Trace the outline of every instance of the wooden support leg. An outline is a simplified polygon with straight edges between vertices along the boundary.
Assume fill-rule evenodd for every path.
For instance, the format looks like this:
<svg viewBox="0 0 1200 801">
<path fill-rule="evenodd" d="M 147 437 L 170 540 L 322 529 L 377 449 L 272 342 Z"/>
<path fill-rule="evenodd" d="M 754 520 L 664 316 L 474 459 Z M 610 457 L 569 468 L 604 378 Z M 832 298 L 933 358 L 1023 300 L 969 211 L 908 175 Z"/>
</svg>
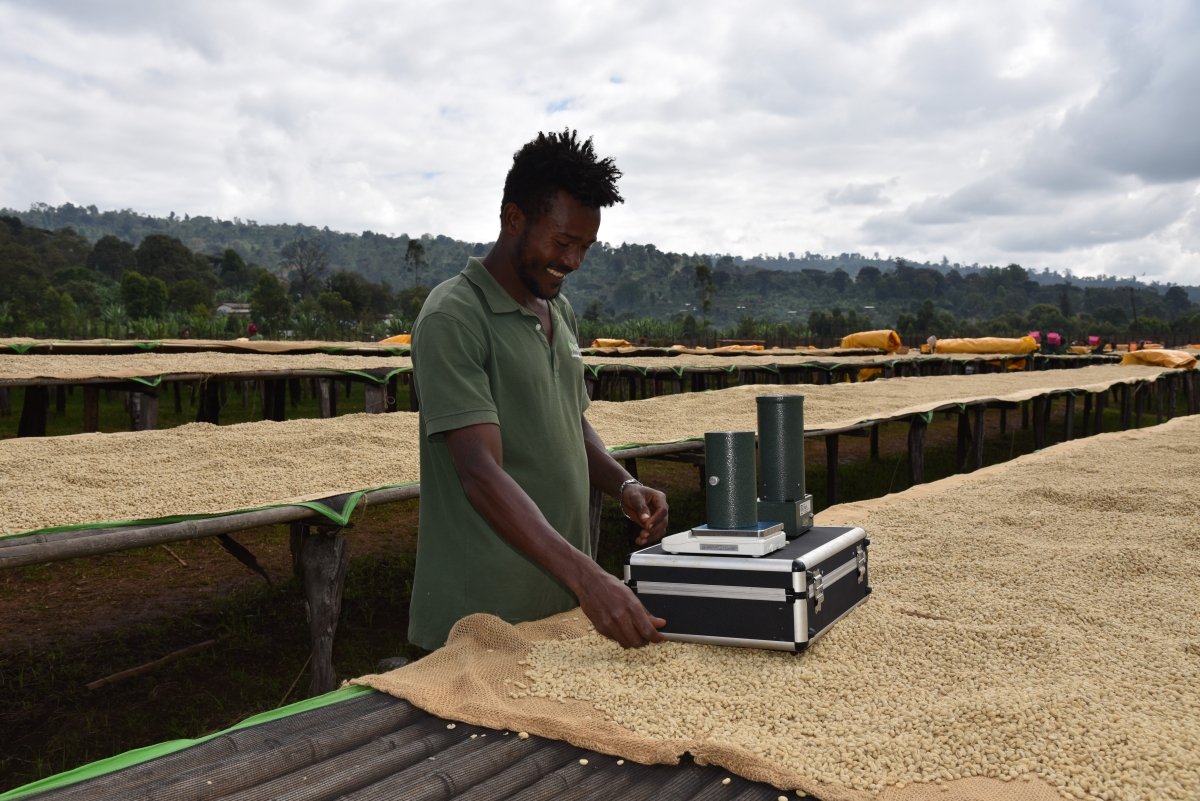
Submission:
<svg viewBox="0 0 1200 801">
<path fill-rule="evenodd" d="M 1000 414 L 999 425 L 999 434 L 1004 435 L 1007 431 L 1008 409 L 1006 406 L 1002 406 L 999 410 Z"/>
<path fill-rule="evenodd" d="M 972 407 L 973 440 L 972 445 L 972 469 L 977 470 L 983 466 L 983 453 L 986 406 L 981 403 Z"/>
<path fill-rule="evenodd" d="M 965 409 L 957 413 L 956 459 L 956 466 L 957 472 L 967 472 L 967 455 L 969 442 L 971 437 L 970 426 L 967 410 Z"/>
<path fill-rule="evenodd" d="M 1064 426 L 1065 430 L 1064 434 L 1064 438 L 1067 442 L 1073 438 L 1073 434 L 1075 411 L 1075 398 L 1073 394 L 1068 394 L 1065 399 Z"/>
<path fill-rule="evenodd" d="M 385 398 L 385 412 L 394 412 L 398 411 L 398 398 L 399 380 L 397 375 L 392 375 L 387 382 L 387 390 Z"/>
<path fill-rule="evenodd" d="M 320 414 L 320 418 L 330 418 L 336 416 L 337 393 L 334 385 L 331 379 L 318 379 L 318 394 Z"/>
<path fill-rule="evenodd" d="M 1122 430 L 1129 430 L 1131 423 L 1132 410 L 1131 397 L 1131 385 L 1127 383 L 1120 386 L 1120 418 Z"/>
<path fill-rule="evenodd" d="M 291 408 L 297 408 L 302 401 L 303 397 L 302 384 L 299 378 L 287 378 L 287 389 Z"/>
<path fill-rule="evenodd" d="M 924 418 L 919 415 L 914 415 L 910 420 L 910 427 L 908 437 L 908 464 L 910 484 L 916 485 L 924 482 L 924 447 L 927 424 Z"/>
<path fill-rule="evenodd" d="M 869 454 L 871 460 L 876 461 L 879 459 L 879 423 L 875 423 L 870 427 L 869 440 L 870 453 Z"/>
<path fill-rule="evenodd" d="M 49 392 L 47 386 L 27 386 L 25 388 L 21 416 L 18 424 L 17 437 L 46 436 L 46 430 L 49 401 Z"/>
<path fill-rule="evenodd" d="M 1093 434 L 1099 434 L 1103 432 L 1104 426 L 1104 413 L 1107 401 L 1108 390 L 1102 390 L 1094 395 L 1095 401 L 1093 405 Z"/>
<path fill-rule="evenodd" d="M 839 438 L 837 434 L 829 434 L 824 437 L 826 452 L 827 477 L 826 486 L 826 506 L 832 506 L 838 503 Z"/>
<path fill-rule="evenodd" d="M 1035 449 L 1041 449 L 1046 446 L 1047 434 L 1045 422 L 1045 410 L 1048 400 L 1043 396 L 1039 396 L 1032 399 L 1033 410 L 1032 415 L 1033 419 L 1034 439 L 1034 445 Z"/>
<path fill-rule="evenodd" d="M 1176 412 L 1177 404 L 1177 390 L 1178 388 L 1175 374 L 1167 374 L 1168 385 L 1167 418 L 1172 420 Z"/>
<path fill-rule="evenodd" d="M 1148 385 L 1144 384 L 1139 384 L 1131 386 L 1131 393 L 1133 397 L 1133 427 L 1137 428 L 1141 428 L 1141 420 L 1145 405 L 1146 399 L 1146 393 L 1148 389 Z"/>
<path fill-rule="evenodd" d="M 372 383 L 364 385 L 364 411 L 371 414 L 378 413 L 383 413 L 386 409 L 386 394 L 384 386 Z"/>
<path fill-rule="evenodd" d="M 99 388 L 95 385 L 85 385 L 83 391 L 83 433 L 91 433 L 99 431 Z"/>
<path fill-rule="evenodd" d="M 310 696 L 320 695 L 336 688 L 337 682 L 332 660 L 333 643 L 338 623 L 349 554 L 346 540 L 338 528 L 318 526 L 298 522 L 291 524 L 291 547 L 294 571 L 302 585 L 312 650 L 311 663 Z"/>
<path fill-rule="evenodd" d="M 198 422 L 205 422 L 218 425 L 221 406 L 219 388 L 219 383 L 211 380 L 205 380 L 201 384 L 196 420 Z"/>
<path fill-rule="evenodd" d="M 263 397 L 262 416 L 263 420 L 282 421 L 286 419 L 286 381 L 282 379 L 265 379 L 263 383 Z"/>
<path fill-rule="evenodd" d="M 130 413 L 132 430 L 153 430 L 157 427 L 158 415 L 158 398 L 155 392 L 130 392 Z"/>
<path fill-rule="evenodd" d="M 1081 425 L 1085 435 L 1089 430 L 1089 426 L 1093 409 L 1093 393 L 1086 393 L 1084 396 L 1084 401 Z"/>
<path fill-rule="evenodd" d="M 11 415 L 11 402 L 8 387 L 0 387 L 0 416 L 7 417 Z"/>
</svg>

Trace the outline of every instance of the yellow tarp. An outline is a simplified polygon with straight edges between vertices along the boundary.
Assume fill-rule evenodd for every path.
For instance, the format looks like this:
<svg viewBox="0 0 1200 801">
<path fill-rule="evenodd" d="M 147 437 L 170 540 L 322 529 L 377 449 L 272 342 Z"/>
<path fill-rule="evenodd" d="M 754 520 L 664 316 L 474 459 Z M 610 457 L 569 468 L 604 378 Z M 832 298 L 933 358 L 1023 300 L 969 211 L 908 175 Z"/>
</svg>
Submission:
<svg viewBox="0 0 1200 801">
<path fill-rule="evenodd" d="M 384 339 L 380 341 L 380 344 L 386 344 L 411 345 L 411 334 L 398 334 Z"/>
<path fill-rule="evenodd" d="M 615 348 L 632 347 L 631 343 L 624 339 L 598 338 L 591 343 L 591 348 Z"/>
<path fill-rule="evenodd" d="M 1129 352 L 1122 357 L 1121 364 L 1145 365 L 1186 369 L 1195 369 L 1198 361 L 1194 355 L 1180 350 L 1148 349 Z"/>
<path fill-rule="evenodd" d="M 841 348 L 875 348 L 884 350 L 891 354 L 902 347 L 901 339 L 898 333 L 893 330 L 876 330 L 856 333 L 845 336 L 841 341 Z"/>
<path fill-rule="evenodd" d="M 1030 335 L 1018 338 L 1006 338 L 994 337 L 951 339 L 938 339 L 934 349 L 935 353 L 966 353 L 983 354 L 1004 353 L 1019 354 L 1035 352 L 1040 348 L 1037 343 Z"/>
</svg>

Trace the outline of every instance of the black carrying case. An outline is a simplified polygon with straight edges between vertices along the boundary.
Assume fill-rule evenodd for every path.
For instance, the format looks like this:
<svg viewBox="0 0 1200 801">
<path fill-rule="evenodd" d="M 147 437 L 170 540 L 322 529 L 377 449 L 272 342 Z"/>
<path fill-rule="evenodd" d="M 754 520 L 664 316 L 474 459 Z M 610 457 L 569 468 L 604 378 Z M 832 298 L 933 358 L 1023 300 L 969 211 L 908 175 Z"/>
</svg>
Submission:
<svg viewBox="0 0 1200 801">
<path fill-rule="evenodd" d="M 867 554 L 869 542 L 862 527 L 814 527 L 778 550 L 760 557 L 670 554 L 658 544 L 629 554 L 625 568 L 625 580 L 650 613 L 667 621 L 662 633 L 670 640 L 801 652 L 845 614 L 866 600 L 870 593 Z"/>
</svg>

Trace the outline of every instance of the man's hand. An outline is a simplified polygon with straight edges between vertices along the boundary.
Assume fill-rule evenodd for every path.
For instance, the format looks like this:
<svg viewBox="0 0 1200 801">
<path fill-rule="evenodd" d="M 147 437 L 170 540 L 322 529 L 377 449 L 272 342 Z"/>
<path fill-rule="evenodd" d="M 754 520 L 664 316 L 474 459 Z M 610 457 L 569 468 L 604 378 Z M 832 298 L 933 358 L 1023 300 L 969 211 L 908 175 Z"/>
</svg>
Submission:
<svg viewBox="0 0 1200 801">
<path fill-rule="evenodd" d="M 664 619 L 651 616 L 633 592 L 620 580 L 601 570 L 597 570 L 595 578 L 577 593 L 581 608 L 599 633 L 615 641 L 625 648 L 638 647 L 666 641 L 658 630 L 667 624 Z"/>
<path fill-rule="evenodd" d="M 661 491 L 639 484 L 630 484 L 623 489 L 620 501 L 623 512 L 628 519 L 642 528 L 635 540 L 635 546 L 641 547 L 658 542 L 665 535 L 668 521 L 668 506 L 665 494 Z"/>
</svg>

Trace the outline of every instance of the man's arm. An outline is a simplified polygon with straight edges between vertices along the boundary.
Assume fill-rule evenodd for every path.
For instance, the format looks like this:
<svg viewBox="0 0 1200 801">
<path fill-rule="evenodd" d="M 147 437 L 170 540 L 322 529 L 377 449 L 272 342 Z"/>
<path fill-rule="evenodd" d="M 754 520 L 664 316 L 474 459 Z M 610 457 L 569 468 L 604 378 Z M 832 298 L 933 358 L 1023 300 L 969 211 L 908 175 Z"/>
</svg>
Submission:
<svg viewBox="0 0 1200 801">
<path fill-rule="evenodd" d="M 599 632 L 626 647 L 637 647 L 665 640 L 658 630 L 666 621 L 651 616 L 630 589 L 565 540 L 549 523 L 536 505 L 516 482 L 503 470 L 502 443 L 499 427 L 493 424 L 478 424 L 447 432 L 445 436 L 452 460 L 468 500 L 498 534 L 527 557 L 550 572 L 578 597 L 581 608 Z"/>
<path fill-rule="evenodd" d="M 582 425 L 591 486 L 613 497 L 619 502 L 626 517 L 642 528 L 634 543 L 639 547 L 658 542 L 665 535 L 668 519 L 668 507 L 665 493 L 638 483 L 625 484 L 632 478 L 620 463 L 612 457 L 599 435 L 584 417 Z"/>
</svg>

